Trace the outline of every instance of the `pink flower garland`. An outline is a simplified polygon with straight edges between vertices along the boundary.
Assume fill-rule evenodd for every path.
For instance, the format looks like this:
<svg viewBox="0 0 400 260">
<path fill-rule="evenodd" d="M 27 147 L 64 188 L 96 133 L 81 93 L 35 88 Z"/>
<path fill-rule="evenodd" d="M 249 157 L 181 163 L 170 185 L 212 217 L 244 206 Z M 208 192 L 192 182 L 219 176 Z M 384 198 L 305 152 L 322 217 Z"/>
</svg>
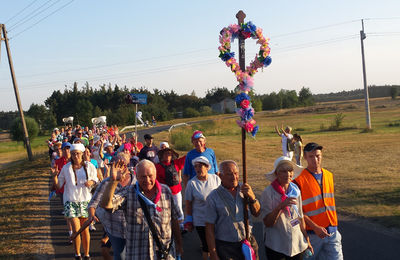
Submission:
<svg viewBox="0 0 400 260">
<path fill-rule="evenodd" d="M 268 41 L 270 40 L 262 35 L 262 29 L 257 27 L 250 22 L 239 25 L 235 24 L 230 25 L 221 30 L 219 38 L 220 45 L 217 49 L 221 52 L 219 56 L 231 70 L 235 75 L 239 83 L 238 88 L 241 93 L 236 98 L 237 105 L 241 107 L 238 111 L 238 114 L 242 119 L 237 121 L 239 126 L 243 128 L 254 137 L 258 130 L 258 126 L 255 126 L 255 120 L 251 118 L 254 114 L 254 109 L 252 109 L 249 96 L 247 94 L 253 89 L 254 83 L 253 77 L 259 68 L 270 65 L 271 61 L 269 44 Z M 239 35 L 246 39 L 252 37 L 253 39 L 257 39 L 257 44 L 260 44 L 260 49 L 254 60 L 250 62 L 249 66 L 247 66 L 245 71 L 242 71 L 238 63 L 234 57 L 234 52 L 231 52 L 231 43 L 234 39 L 239 37 Z"/>
</svg>

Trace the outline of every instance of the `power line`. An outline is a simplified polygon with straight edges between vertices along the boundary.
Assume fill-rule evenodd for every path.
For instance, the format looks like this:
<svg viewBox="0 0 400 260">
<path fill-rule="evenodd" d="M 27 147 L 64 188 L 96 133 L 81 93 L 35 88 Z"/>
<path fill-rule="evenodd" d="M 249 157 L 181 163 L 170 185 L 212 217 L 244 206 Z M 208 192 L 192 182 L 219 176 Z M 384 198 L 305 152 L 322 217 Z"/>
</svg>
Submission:
<svg viewBox="0 0 400 260">
<path fill-rule="evenodd" d="M 50 16 L 64 8 L 73 2 L 75 0 L 71 0 L 71 1 L 62 6 L 46 16 L 41 19 L 29 27 L 19 32 L 10 38 L 11 39 L 15 38 L 16 37 L 26 31 L 37 25 L 37 24 L 41 22 Z"/>
<path fill-rule="evenodd" d="M 12 20 L 28 8 L 36 2 L 38 0 L 35 0 L 33 1 L 24 8 L 17 13 L 13 16 L 4 22 L 6 24 L 10 21 Z"/>
<path fill-rule="evenodd" d="M 178 70 L 186 68 L 190 68 L 194 67 L 220 63 L 220 61 L 213 59 L 197 62 L 189 63 L 173 65 L 165 67 L 165 66 L 162 67 L 145 69 L 141 71 L 115 73 L 107 75 L 103 75 L 98 77 L 94 77 L 84 78 L 73 80 L 78 81 L 82 80 L 89 81 L 107 80 L 117 78 L 135 77 L 151 73 L 160 73 L 170 71 Z M 345 36 L 339 37 L 319 41 L 306 43 L 299 45 L 293 45 L 278 49 L 273 54 L 279 54 L 290 51 L 307 48 L 336 43 L 342 41 L 358 38 L 358 35 L 349 35 Z M 45 88 L 51 85 L 65 83 L 64 79 L 63 81 L 59 81 L 40 83 L 35 84 L 28 87 L 22 89 L 30 89 Z"/>
<path fill-rule="evenodd" d="M 128 72 L 115 73 L 107 75 L 103 75 L 98 77 L 93 77 L 76 79 L 73 81 L 77 81 L 84 80 L 86 81 L 91 80 L 104 80 L 116 78 L 122 78 L 138 76 L 145 74 L 152 73 L 158 73 L 189 68 L 206 65 L 219 63 L 219 61 L 214 59 L 210 59 L 201 61 L 189 63 L 166 66 L 155 68 L 151 68 L 140 71 Z M 65 83 L 65 79 L 61 81 L 48 82 L 38 83 L 22 89 L 42 88 L 47 86 L 61 83 Z M 8 89 L 6 88 L 0 88 L 1 89 Z"/>
<path fill-rule="evenodd" d="M 183 68 L 180 67 L 188 68 L 207 65 L 220 63 L 220 61 L 213 59 L 209 59 L 211 60 L 207 60 L 189 63 L 173 65 L 165 67 L 151 68 L 145 69 L 141 71 L 127 72 L 115 73 L 107 75 L 98 76 L 86 78 L 77 79 L 74 81 L 85 80 L 85 81 L 92 80 L 107 80 L 115 78 L 137 77 L 138 76 L 150 73 L 159 73 L 169 71 L 179 70 Z M 348 35 L 334 38 L 311 42 L 301 44 L 297 45 L 293 45 L 280 48 L 276 48 L 273 53 L 274 55 L 296 50 L 324 45 L 334 44 L 338 42 L 359 38 L 357 34 L 352 35 Z M 65 83 L 65 80 L 59 81 L 38 83 L 24 88 L 25 89 L 29 89 L 44 88 L 56 84 Z M 0 89 L 7 89 L 5 88 L 0 88 Z"/>
<path fill-rule="evenodd" d="M 206 49 L 200 49 L 177 53 L 169 55 L 157 56 L 129 61 L 116 63 L 101 65 L 94 66 L 84 67 L 73 69 L 57 71 L 43 73 L 35 74 L 20 75 L 19 78 L 27 78 L 40 76 L 45 75 L 57 74 L 61 73 L 78 71 L 95 69 L 102 68 L 117 66 L 122 65 L 136 63 L 154 60 L 158 60 L 160 59 L 186 55 L 192 53 L 202 52 L 207 50 L 213 50 L 217 48 L 208 48 Z"/>
<path fill-rule="evenodd" d="M 36 11 L 40 10 L 43 6 L 47 5 L 48 3 L 52 1 L 53 0 L 49 0 L 31 12 L 23 18 L 18 21 L 15 23 L 9 26 L 8 31 L 11 31 L 13 27 L 14 27 L 23 21 L 27 19 L 32 15 L 35 15 Z"/>
<path fill-rule="evenodd" d="M 364 18 L 364 20 L 399 20 L 400 18 L 400 17 L 378 17 L 374 18 Z"/>
<path fill-rule="evenodd" d="M 276 49 L 277 52 L 282 51 L 289 51 L 299 49 L 313 47 L 328 44 L 334 43 L 351 39 L 357 38 L 358 36 L 357 34 L 353 34 L 351 35 L 350 35 L 339 37 L 323 40 L 311 42 L 300 44 L 277 48 Z"/>
<path fill-rule="evenodd" d="M 318 27 L 314 27 L 314 28 L 297 31 L 293 32 L 287 33 L 271 36 L 271 38 L 277 38 L 289 36 L 296 34 L 300 34 L 301 33 L 313 31 L 320 30 L 324 29 L 341 25 L 346 24 L 357 22 L 360 20 L 350 20 L 344 22 L 327 25 Z"/>
</svg>

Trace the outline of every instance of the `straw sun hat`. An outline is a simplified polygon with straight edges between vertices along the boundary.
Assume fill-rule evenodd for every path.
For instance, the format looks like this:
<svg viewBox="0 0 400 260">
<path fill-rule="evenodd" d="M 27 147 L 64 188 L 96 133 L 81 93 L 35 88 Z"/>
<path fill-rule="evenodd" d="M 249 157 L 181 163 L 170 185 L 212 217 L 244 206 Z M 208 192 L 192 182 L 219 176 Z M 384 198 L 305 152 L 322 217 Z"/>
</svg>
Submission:
<svg viewBox="0 0 400 260">
<path fill-rule="evenodd" d="M 292 165 L 293 166 L 294 174 L 293 179 L 294 179 L 299 176 L 302 171 L 304 168 L 300 166 L 299 166 L 295 163 L 289 158 L 284 156 L 280 156 L 282 157 L 277 158 L 274 163 L 274 169 L 271 171 L 265 174 L 265 175 L 267 179 L 268 180 L 272 182 L 273 181 L 276 179 L 276 175 L 275 172 L 278 167 L 282 164 L 284 163 L 288 163 Z"/>
</svg>

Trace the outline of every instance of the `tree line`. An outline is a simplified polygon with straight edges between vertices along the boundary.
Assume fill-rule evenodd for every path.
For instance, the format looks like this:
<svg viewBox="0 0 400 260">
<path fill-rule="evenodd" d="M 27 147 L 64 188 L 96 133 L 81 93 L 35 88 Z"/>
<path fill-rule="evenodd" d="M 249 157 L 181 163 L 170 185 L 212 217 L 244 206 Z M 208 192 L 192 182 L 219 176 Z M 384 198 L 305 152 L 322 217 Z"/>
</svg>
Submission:
<svg viewBox="0 0 400 260">
<path fill-rule="evenodd" d="M 67 87 L 62 91 L 58 90 L 53 92 L 45 101 L 45 105 L 32 104 L 26 114 L 37 122 L 41 132 L 51 129 L 56 126 L 64 124 L 62 118 L 74 116 L 74 124 L 91 125 L 91 118 L 106 115 L 108 124 L 127 125 L 135 124 L 134 105 L 125 103 L 126 95 L 130 93 L 148 94 L 147 105 L 138 105 L 144 120 L 151 120 L 153 115 L 157 121 L 163 121 L 181 117 L 193 117 L 210 115 L 215 113 L 210 106 L 227 98 L 232 99 L 236 96 L 235 92 L 224 87 L 215 87 L 207 91 L 204 98 L 197 97 L 194 91 L 190 94 L 179 95 L 173 90 L 169 91 L 154 89 L 150 91 L 143 87 L 129 89 L 125 86 L 121 88 L 117 85 L 102 85 L 98 88 L 93 88 L 87 83 L 80 88 L 76 82 L 72 87 Z M 282 90 L 268 94 L 258 95 L 254 93 L 250 93 L 253 108 L 257 111 L 266 110 L 272 110 L 314 105 L 316 101 L 335 100 L 342 100 L 350 97 L 363 98 L 358 95 L 363 90 L 344 91 L 336 93 L 313 95 L 309 88 L 303 87 L 298 93 L 294 90 Z M 0 112 L 0 129 L 11 129 L 12 120 L 19 116 L 17 112 Z M 370 86 L 370 97 L 383 96 L 389 96 L 393 91 L 393 86 Z"/>
</svg>

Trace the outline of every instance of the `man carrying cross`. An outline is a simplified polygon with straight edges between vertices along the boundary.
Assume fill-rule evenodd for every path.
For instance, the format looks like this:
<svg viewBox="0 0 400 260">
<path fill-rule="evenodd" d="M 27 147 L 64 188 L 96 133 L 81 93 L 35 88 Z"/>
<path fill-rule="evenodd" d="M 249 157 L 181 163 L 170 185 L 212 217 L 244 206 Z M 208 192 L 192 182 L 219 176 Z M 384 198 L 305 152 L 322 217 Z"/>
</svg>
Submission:
<svg viewBox="0 0 400 260">
<path fill-rule="evenodd" d="M 244 256 L 242 252 L 242 242 L 246 237 L 245 233 L 244 210 L 243 204 L 244 200 L 248 200 L 251 214 L 256 217 L 260 214 L 260 204 L 256 198 L 249 184 L 245 183 L 239 186 L 239 168 L 234 160 L 223 161 L 220 165 L 220 171 L 221 185 L 216 189 L 211 192 L 207 198 L 206 223 L 206 238 L 210 255 L 210 260 L 223 259 L 244 260 Z M 251 227 L 250 232 L 249 239 L 258 260 L 258 245 L 253 235 L 251 235 Z"/>
</svg>

